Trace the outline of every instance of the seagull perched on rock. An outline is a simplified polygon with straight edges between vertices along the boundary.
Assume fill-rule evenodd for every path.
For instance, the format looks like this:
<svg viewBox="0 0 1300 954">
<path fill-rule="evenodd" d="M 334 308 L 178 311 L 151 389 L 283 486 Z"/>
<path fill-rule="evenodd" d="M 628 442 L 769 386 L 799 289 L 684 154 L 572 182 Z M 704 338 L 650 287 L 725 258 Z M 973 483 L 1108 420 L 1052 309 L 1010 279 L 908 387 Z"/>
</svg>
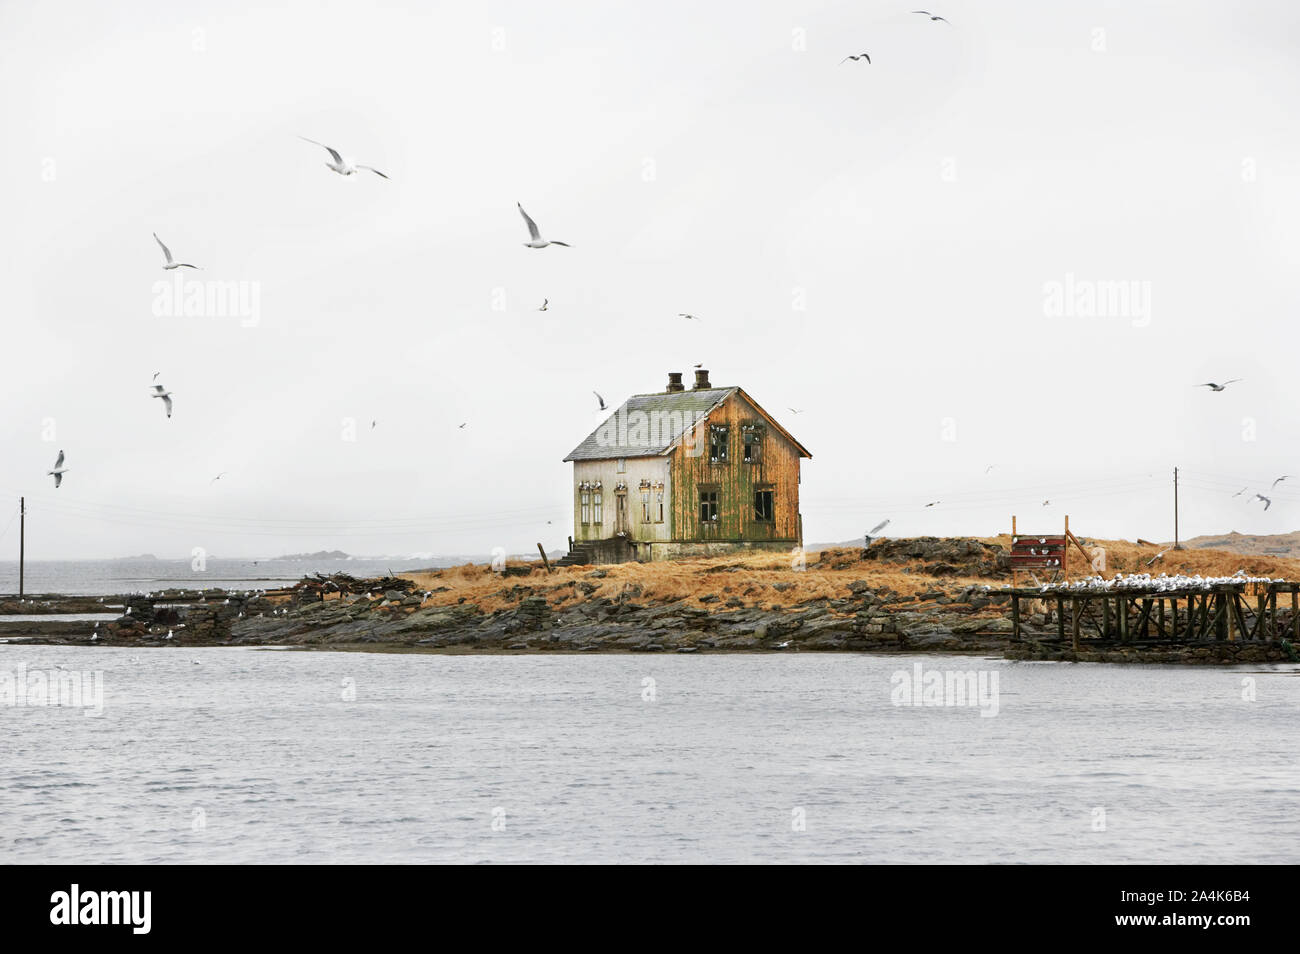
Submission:
<svg viewBox="0 0 1300 954">
<path fill-rule="evenodd" d="M 542 238 L 537 225 L 533 219 L 524 211 L 521 204 L 517 202 L 519 210 L 527 225 L 530 235 L 530 241 L 523 244 L 527 247 L 540 249 L 552 245 L 556 245 L 566 247 L 570 247 L 567 243 L 559 241 L 551 241 Z"/>
<path fill-rule="evenodd" d="M 1221 384 L 1212 382 L 1207 382 L 1196 386 L 1204 386 L 1209 388 L 1214 392 L 1222 392 L 1229 384 L 1241 381 L 1243 379 L 1230 379 Z"/>
<path fill-rule="evenodd" d="M 153 393 L 150 397 L 157 398 L 161 398 L 165 407 L 166 415 L 169 419 L 172 415 L 173 403 L 170 390 L 169 392 L 161 385 L 153 385 Z"/>
<path fill-rule="evenodd" d="M 298 138 L 326 149 L 330 154 L 332 161 L 325 164 L 327 168 L 343 176 L 350 176 L 361 170 L 370 171 L 381 177 L 388 179 L 386 175 L 373 167 L 357 163 L 353 159 L 345 158 L 337 151 L 331 147 L 317 141 L 302 136 Z"/>
<path fill-rule="evenodd" d="M 175 262 L 169 249 L 159 238 L 156 233 L 153 233 L 153 237 L 164 253 L 165 259 L 164 270 L 172 270 L 184 267 L 184 268 L 199 269 L 199 266 L 187 263 L 181 263 Z"/>
<path fill-rule="evenodd" d="M 1258 499 L 1262 500 L 1265 504 L 1264 509 L 1267 511 L 1271 505 L 1271 498 L 1266 497 L 1263 495 L 1258 493 L 1254 496 Z"/>
<path fill-rule="evenodd" d="M 46 474 L 55 477 L 55 485 L 56 489 L 60 487 L 63 475 L 68 469 L 64 467 L 65 453 L 60 449 L 53 469 Z"/>
<path fill-rule="evenodd" d="M 851 60 L 853 61 L 864 60 L 869 64 L 871 64 L 871 60 L 868 54 L 864 52 L 856 55 L 850 55 L 841 60 L 840 65 Z"/>
<path fill-rule="evenodd" d="M 593 390 L 592 394 L 593 393 L 596 397 L 599 403 L 599 410 L 606 410 L 606 403 L 604 398 L 597 392 Z"/>
</svg>

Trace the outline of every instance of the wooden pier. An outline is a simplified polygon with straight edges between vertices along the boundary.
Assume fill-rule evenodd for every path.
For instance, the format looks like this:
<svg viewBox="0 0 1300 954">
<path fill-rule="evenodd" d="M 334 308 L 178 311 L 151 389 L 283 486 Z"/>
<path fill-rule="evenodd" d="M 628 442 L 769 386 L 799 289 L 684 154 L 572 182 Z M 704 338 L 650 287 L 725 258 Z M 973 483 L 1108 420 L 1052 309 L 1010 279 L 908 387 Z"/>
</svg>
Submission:
<svg viewBox="0 0 1300 954">
<path fill-rule="evenodd" d="M 1149 645 L 1232 641 L 1269 642 L 1285 639 L 1300 641 L 1300 582 L 1217 581 L 1170 590 L 1155 584 L 1146 587 L 1130 586 L 1090 589 L 1056 585 L 1013 588 L 1010 592 L 1014 639 L 1024 638 L 1022 619 L 1025 601 L 1041 601 L 1055 618 L 1056 638 L 1063 643 L 1068 638 L 1077 651 L 1081 641 Z M 1290 594 L 1279 610 L 1279 594 Z"/>
</svg>

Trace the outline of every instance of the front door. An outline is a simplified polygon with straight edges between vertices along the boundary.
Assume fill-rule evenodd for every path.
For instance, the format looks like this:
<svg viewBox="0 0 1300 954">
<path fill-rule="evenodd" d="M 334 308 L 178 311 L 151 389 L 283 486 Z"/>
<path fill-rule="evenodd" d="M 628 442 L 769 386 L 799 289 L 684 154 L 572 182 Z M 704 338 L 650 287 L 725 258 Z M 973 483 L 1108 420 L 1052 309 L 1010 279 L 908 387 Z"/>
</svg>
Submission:
<svg viewBox="0 0 1300 954">
<path fill-rule="evenodd" d="M 621 534 L 627 534 L 629 530 L 629 524 L 627 504 L 627 496 L 626 492 L 617 492 L 616 497 L 616 533 Z"/>
</svg>

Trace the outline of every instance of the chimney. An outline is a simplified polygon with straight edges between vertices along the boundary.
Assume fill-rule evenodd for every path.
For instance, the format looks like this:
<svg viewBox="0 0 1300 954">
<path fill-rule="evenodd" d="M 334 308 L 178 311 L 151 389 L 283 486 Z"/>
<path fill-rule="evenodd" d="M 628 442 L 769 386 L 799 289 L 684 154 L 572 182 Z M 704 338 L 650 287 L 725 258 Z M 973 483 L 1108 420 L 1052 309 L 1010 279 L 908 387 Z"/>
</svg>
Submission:
<svg viewBox="0 0 1300 954">
<path fill-rule="evenodd" d="M 684 390 L 681 372 L 670 372 L 668 375 L 669 380 L 666 392 L 670 393 L 675 392 L 680 392 Z"/>
<path fill-rule="evenodd" d="M 711 385 L 709 381 L 709 374 L 708 370 L 698 368 L 695 372 L 695 378 L 694 389 L 710 389 Z"/>
</svg>

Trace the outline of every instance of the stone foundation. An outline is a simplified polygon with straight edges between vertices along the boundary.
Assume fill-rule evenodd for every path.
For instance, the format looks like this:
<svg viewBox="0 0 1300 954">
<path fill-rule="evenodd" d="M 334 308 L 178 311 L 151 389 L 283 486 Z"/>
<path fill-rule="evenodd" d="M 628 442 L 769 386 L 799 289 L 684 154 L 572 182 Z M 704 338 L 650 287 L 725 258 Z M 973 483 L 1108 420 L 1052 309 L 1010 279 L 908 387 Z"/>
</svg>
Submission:
<svg viewBox="0 0 1300 954">
<path fill-rule="evenodd" d="M 700 557 L 709 557 L 750 554 L 756 552 L 781 552 L 789 554 L 798 546 L 798 540 L 753 542 L 745 541 L 689 542 L 634 542 L 637 562 L 652 562 Z"/>
</svg>

